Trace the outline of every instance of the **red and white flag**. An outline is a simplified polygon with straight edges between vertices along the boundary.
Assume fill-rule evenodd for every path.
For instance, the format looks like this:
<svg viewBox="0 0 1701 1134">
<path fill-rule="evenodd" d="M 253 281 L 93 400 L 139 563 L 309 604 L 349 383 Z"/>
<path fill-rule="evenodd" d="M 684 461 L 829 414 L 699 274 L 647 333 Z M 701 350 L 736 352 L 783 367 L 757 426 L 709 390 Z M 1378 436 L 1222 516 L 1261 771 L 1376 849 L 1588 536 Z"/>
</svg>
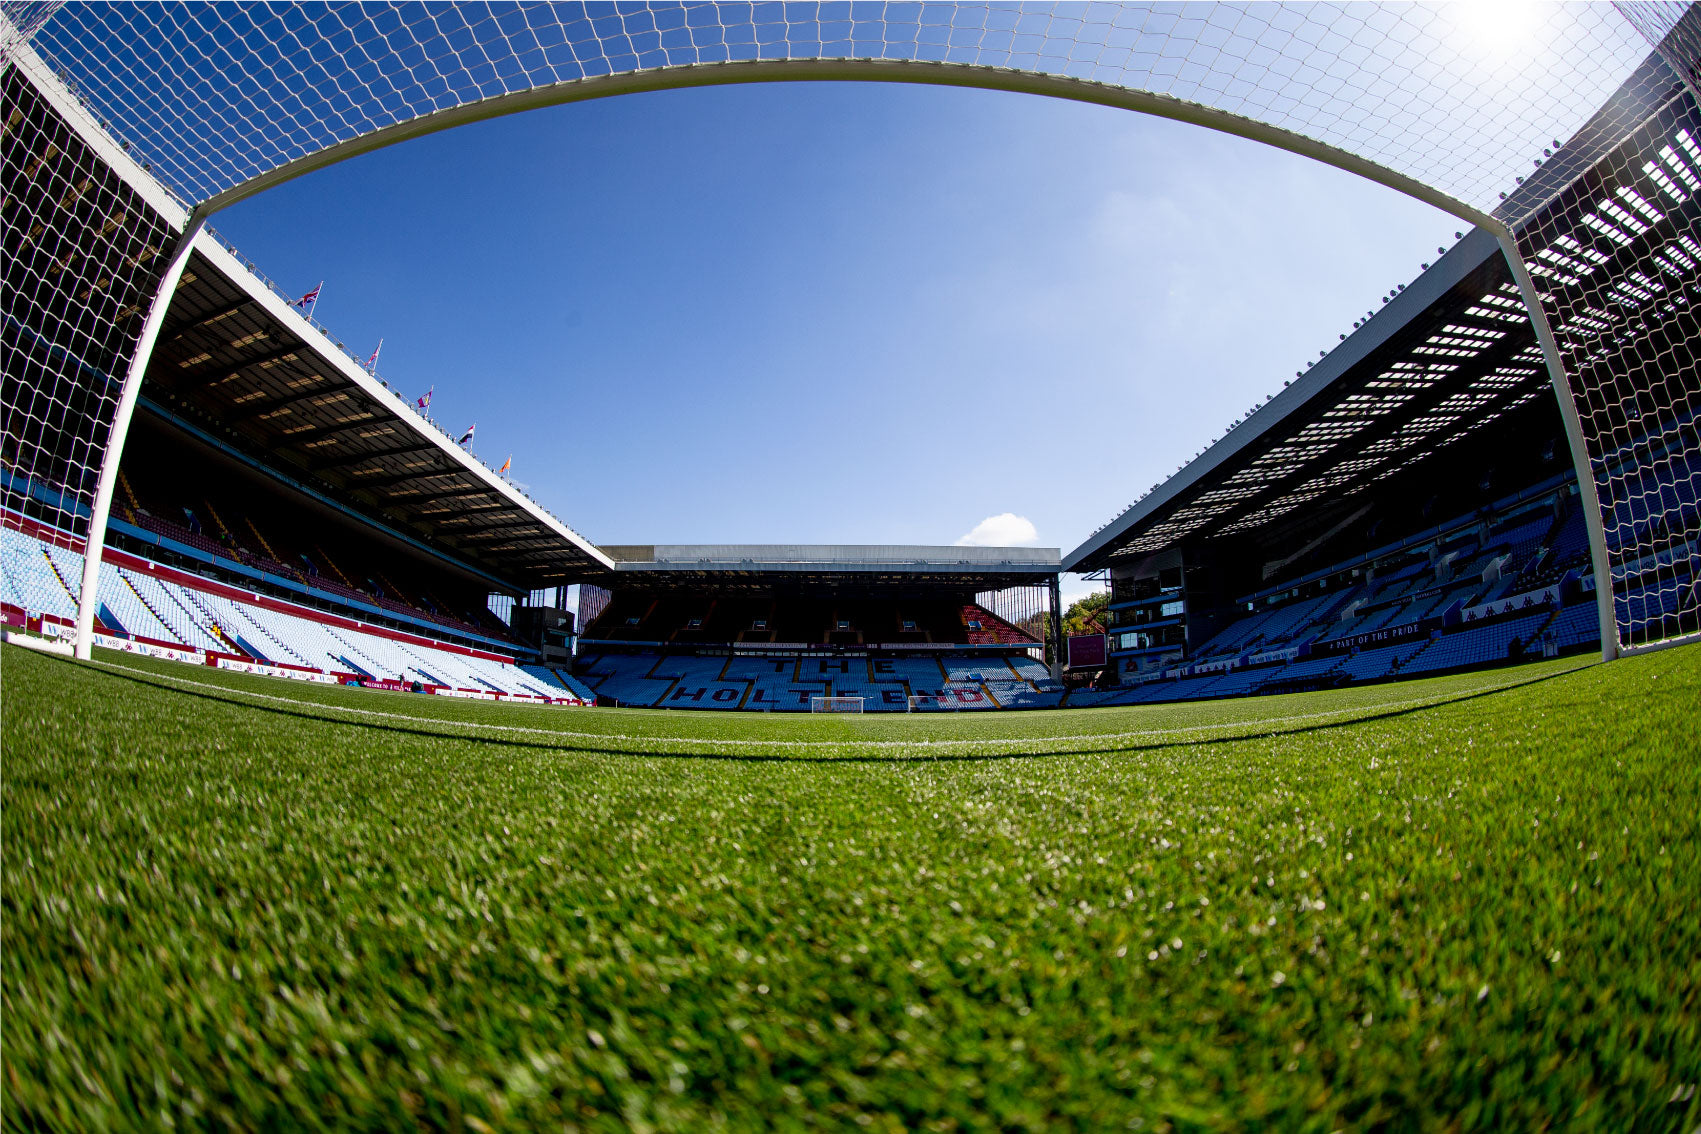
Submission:
<svg viewBox="0 0 1701 1134">
<path fill-rule="evenodd" d="M 376 363 L 382 348 L 383 340 L 381 339 L 377 347 L 365 363 L 365 368 L 369 374 L 375 374 Z"/>
</svg>

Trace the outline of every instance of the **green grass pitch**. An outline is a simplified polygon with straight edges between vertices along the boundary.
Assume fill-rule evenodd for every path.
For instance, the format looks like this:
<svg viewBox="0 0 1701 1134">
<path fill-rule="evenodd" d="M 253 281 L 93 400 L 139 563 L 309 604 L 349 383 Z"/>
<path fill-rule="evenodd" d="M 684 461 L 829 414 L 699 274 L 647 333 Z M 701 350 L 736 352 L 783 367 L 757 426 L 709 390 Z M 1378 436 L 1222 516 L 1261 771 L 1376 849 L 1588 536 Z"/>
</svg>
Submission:
<svg viewBox="0 0 1701 1134">
<path fill-rule="evenodd" d="M 1602 666 L 1571 660 L 1359 690 L 1203 705 L 958 716 L 784 718 L 491 705 L 318 687 L 101 653 L 91 666 L 6 646 L 1 652 L 0 1101 L 6 1128 L 303 1127 L 703 1131 L 753 1129 L 997 1130 L 1696 1129 L 1701 1106 L 1701 648 L 1674 649 Z"/>
</svg>

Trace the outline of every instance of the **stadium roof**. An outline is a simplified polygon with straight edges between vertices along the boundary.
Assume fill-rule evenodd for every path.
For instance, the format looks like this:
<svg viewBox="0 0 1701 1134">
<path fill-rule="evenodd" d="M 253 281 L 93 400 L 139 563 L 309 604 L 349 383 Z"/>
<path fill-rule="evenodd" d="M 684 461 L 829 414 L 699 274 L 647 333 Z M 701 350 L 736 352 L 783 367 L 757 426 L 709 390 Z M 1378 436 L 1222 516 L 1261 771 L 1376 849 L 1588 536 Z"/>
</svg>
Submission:
<svg viewBox="0 0 1701 1134">
<path fill-rule="evenodd" d="M 357 362 L 208 232 L 202 232 L 170 310 L 147 376 L 149 392 L 173 410 L 251 450 L 262 451 L 304 479 L 323 484 L 405 534 L 421 538 L 490 573 L 527 588 L 562 583 L 613 565 L 598 549 L 484 465 Z"/>
<path fill-rule="evenodd" d="M 203 231 L 173 302 L 148 374 L 148 395 L 187 422 L 267 458 L 304 482 L 317 482 L 364 507 L 368 514 L 494 575 L 526 588 L 576 581 L 637 582 L 648 586 L 817 584 L 854 580 L 857 586 L 903 583 L 930 587 L 991 589 L 1043 583 L 1059 571 L 1060 553 L 1054 549 L 914 546 L 656 545 L 597 548 L 490 470 L 354 359 L 212 234 Z"/>
<path fill-rule="evenodd" d="M 1315 501 L 1360 499 L 1372 486 L 1435 455 L 1541 397 L 1553 398 L 1543 357 L 1521 298 L 1494 237 L 1475 228 L 1409 285 L 1396 291 L 1336 348 L 1264 404 L 1237 421 L 1222 438 L 1064 557 L 1066 571 L 1092 571 L 1107 568 L 1115 557 L 1148 555 L 1185 540 L 1253 533 Z M 1510 218 L 1533 213 L 1621 140 L 1625 123 L 1642 122 L 1681 89 L 1681 81 L 1657 54 L 1649 55 L 1582 127 L 1528 178 L 1519 178 L 1497 213 Z M 1570 273 L 1587 275 L 1604 254 L 1567 246 L 1562 239 L 1526 258 L 1537 281 L 1575 282 Z M 1557 335 L 1587 337 L 1608 327 L 1583 320 L 1554 328 Z"/>
<path fill-rule="evenodd" d="M 1055 549 L 920 546 L 650 545 L 598 549 L 489 469 L 365 368 L 212 234 L 203 231 L 173 302 L 148 374 L 147 395 L 188 424 L 266 458 L 303 482 L 315 482 L 362 506 L 369 515 L 495 576 L 527 588 L 575 581 L 636 582 L 649 586 L 768 585 L 781 580 L 812 585 L 852 580 L 859 586 L 904 583 L 931 587 L 991 589 L 1043 583 L 1059 571 L 1060 553 Z"/>
<path fill-rule="evenodd" d="M 1115 557 L 1150 554 L 1181 540 L 1252 532 L 1318 499 L 1348 500 L 1540 396 L 1551 395 L 1540 349 L 1494 237 L 1479 229 L 1471 232 L 1308 371 L 1232 426 L 1224 437 L 1064 557 L 1065 570 L 1089 571 L 1107 568 Z"/>
<path fill-rule="evenodd" d="M 1060 550 L 1053 548 L 886 545 L 643 545 L 603 548 L 615 562 L 606 584 L 650 587 L 703 585 L 844 584 L 861 587 L 897 584 L 955 589 L 991 590 L 1046 583 L 1060 571 Z"/>
</svg>

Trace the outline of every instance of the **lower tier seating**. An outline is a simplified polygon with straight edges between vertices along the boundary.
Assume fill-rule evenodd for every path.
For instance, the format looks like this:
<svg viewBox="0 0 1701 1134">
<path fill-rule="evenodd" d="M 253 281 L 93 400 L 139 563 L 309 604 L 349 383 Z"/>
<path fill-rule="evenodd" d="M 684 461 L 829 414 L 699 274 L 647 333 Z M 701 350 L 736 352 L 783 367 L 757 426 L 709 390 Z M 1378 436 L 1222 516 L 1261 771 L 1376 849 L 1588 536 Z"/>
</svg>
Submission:
<svg viewBox="0 0 1701 1134">
<path fill-rule="evenodd" d="M 254 662 L 463 691 L 561 698 L 576 695 L 564 681 L 516 666 L 514 659 L 372 626 L 201 579 L 115 551 L 109 551 L 99 586 L 98 628 L 110 635 L 150 643 L 219 653 Z M 8 526 L 0 526 L 0 598 L 12 623 L 26 623 L 45 617 L 49 633 L 73 623 L 83 564 L 81 553 Z"/>
<path fill-rule="evenodd" d="M 1071 692 L 1064 702 L 1069 708 L 1214 698 L 1375 681 L 1479 667 L 1511 660 L 1538 658 L 1548 653 L 1573 650 L 1599 641 L 1596 607 L 1592 597 L 1562 607 L 1542 606 L 1516 616 L 1459 625 L 1415 641 L 1343 653 L 1306 655 L 1282 664 L 1234 667 L 1224 672 L 1164 677 L 1116 689 Z"/>
</svg>

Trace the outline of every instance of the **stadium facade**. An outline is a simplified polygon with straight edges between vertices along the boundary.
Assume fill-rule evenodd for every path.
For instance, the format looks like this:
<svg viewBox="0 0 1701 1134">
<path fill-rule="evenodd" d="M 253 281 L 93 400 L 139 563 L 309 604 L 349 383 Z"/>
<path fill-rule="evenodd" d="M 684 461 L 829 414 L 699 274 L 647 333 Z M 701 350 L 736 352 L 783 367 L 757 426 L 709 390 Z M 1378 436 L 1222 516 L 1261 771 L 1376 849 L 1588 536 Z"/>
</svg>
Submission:
<svg viewBox="0 0 1701 1134">
<path fill-rule="evenodd" d="M 1697 303 L 1701 295 L 1701 15 L 1682 4 L 1562 7 L 1516 51 L 1476 49 L 1446 8 L 1223 5 L 784 10 L 713 4 L 638 8 L 8 4 L 0 5 L 0 81 L 4 86 L 5 372 L 0 562 L 7 625 L 70 639 L 279 674 L 471 695 L 708 708 L 994 708 L 1218 696 L 1379 680 L 1583 648 L 1614 655 L 1701 638 Z M 1029 91 L 1165 115 L 1276 144 L 1383 182 L 1461 217 L 1460 241 L 1198 457 L 1072 551 L 971 548 L 598 547 L 466 452 L 207 227 L 218 209 L 336 160 L 431 131 L 540 105 L 659 87 L 785 79 L 907 80 Z M 1058 680 L 1058 571 L 1103 572 L 1112 590 L 1109 662 L 1069 692 Z M 561 611 L 560 588 L 580 585 L 582 624 Z M 505 620 L 490 614 L 489 594 L 518 599 Z"/>
</svg>

